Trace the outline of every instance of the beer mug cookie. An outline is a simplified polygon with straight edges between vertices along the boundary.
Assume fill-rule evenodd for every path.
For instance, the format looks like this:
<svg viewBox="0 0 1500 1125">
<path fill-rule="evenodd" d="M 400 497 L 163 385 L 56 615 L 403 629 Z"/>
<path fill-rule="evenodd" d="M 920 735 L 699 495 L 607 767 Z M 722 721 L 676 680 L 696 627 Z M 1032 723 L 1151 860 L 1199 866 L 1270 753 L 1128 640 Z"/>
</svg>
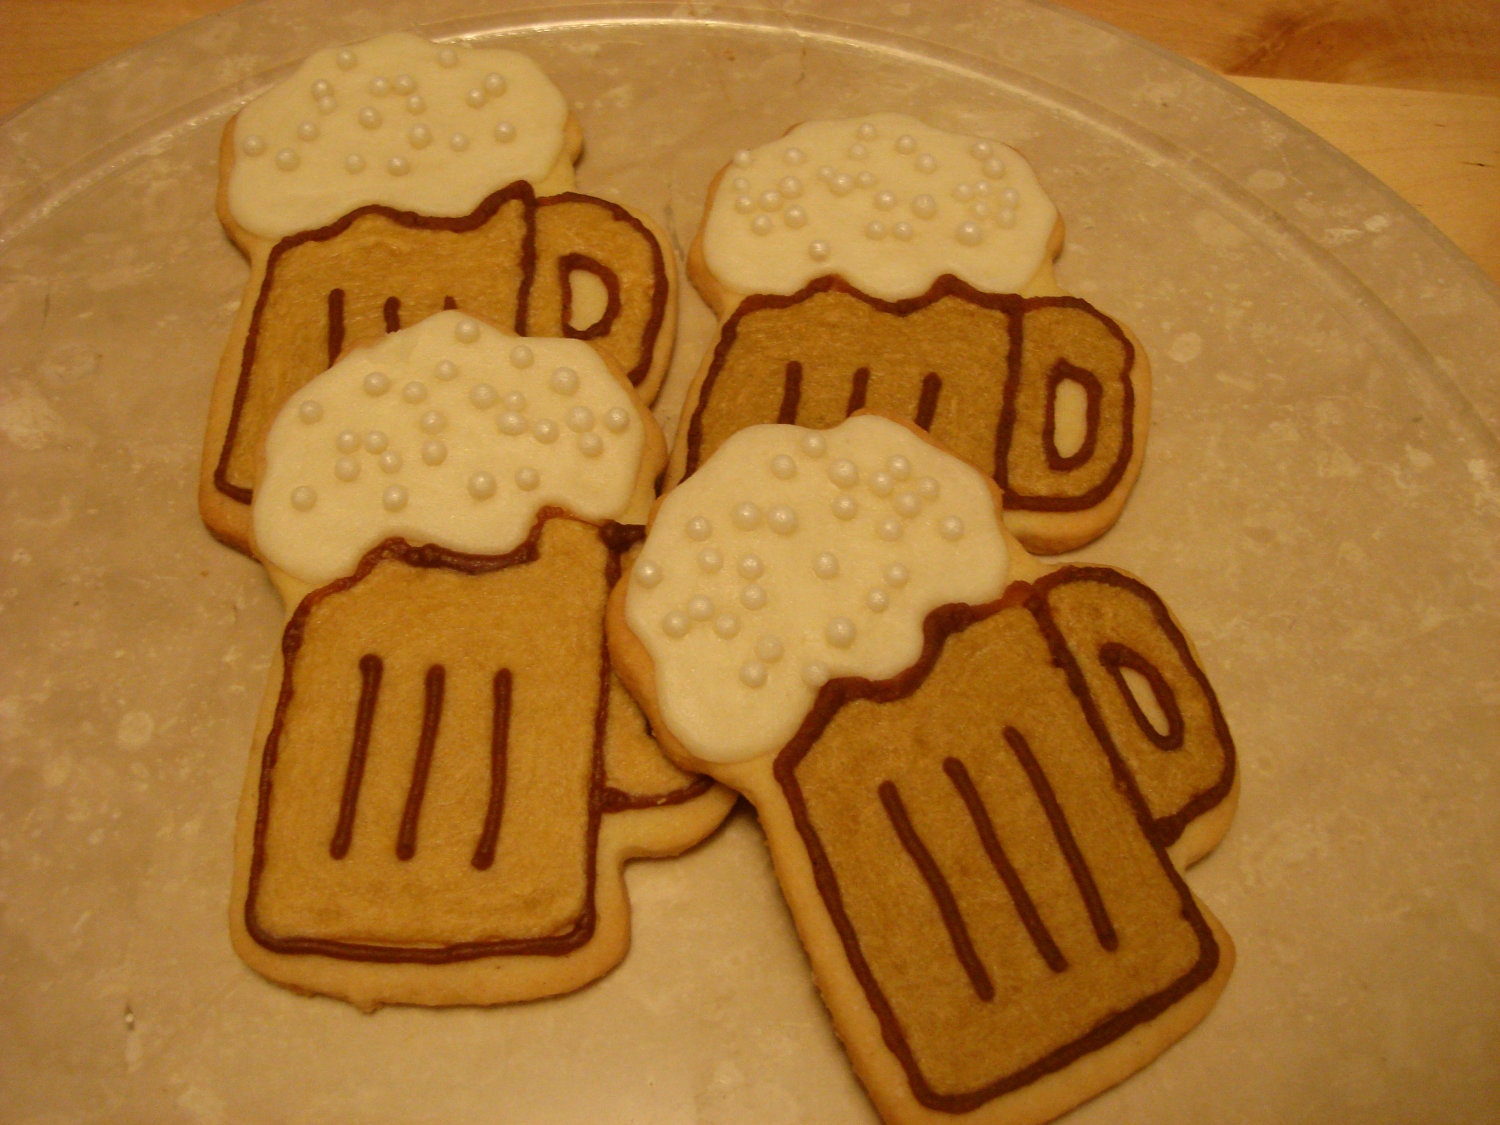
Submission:
<svg viewBox="0 0 1500 1125">
<path fill-rule="evenodd" d="M 705 215 L 688 257 L 688 275 L 720 318 L 719 335 L 688 393 L 667 479 L 677 481 L 694 471 L 730 433 L 753 423 L 794 423 L 823 429 L 863 407 L 913 421 L 996 481 L 1005 497 L 1007 526 L 1035 553 L 1057 553 L 1081 546 L 1113 525 L 1141 468 L 1149 415 L 1149 366 L 1130 331 L 1086 302 L 1060 293 L 1052 272 L 1064 230 L 1057 212 L 1022 155 L 998 142 L 945 132 L 901 114 L 877 114 L 854 119 L 803 123 L 768 145 L 738 152 L 711 184 Z"/>
<path fill-rule="evenodd" d="M 518 334 L 588 339 L 610 356 L 648 402 L 655 396 L 669 359 L 675 327 L 675 267 L 655 224 L 626 206 L 571 191 L 582 134 L 561 93 L 531 60 L 510 50 L 435 43 L 400 33 L 314 54 L 290 77 L 247 104 L 227 125 L 222 139 L 218 208 L 223 225 L 250 262 L 250 276 L 216 378 L 199 483 L 200 510 L 211 532 L 234 547 L 248 550 L 250 505 L 265 431 L 287 397 L 350 348 L 447 309 L 457 309 Z"/>
<path fill-rule="evenodd" d="M 1027 553 L 1003 524 L 999 487 L 909 423 L 865 412 L 825 430 L 771 423 L 739 430 L 657 504 L 641 552 L 610 598 L 609 633 L 617 667 L 672 757 L 741 791 L 757 808 L 783 889 L 839 1036 L 880 1114 L 890 1122 L 1040 1122 L 1059 1114 L 1138 1070 L 1203 1018 L 1224 986 L 1233 962 L 1232 942 L 1180 874 L 1225 832 L 1236 798 L 1234 750 L 1213 692 L 1182 630 L 1146 585 L 1109 567 L 1045 566 Z"/>
<path fill-rule="evenodd" d="M 708 835 L 726 815 L 734 796 L 662 759 L 633 703 L 615 681 L 604 630 L 606 596 L 635 550 L 666 448 L 636 390 L 589 343 L 562 338 L 517 338 L 458 311 L 446 311 L 353 350 L 292 394 L 270 425 L 253 507 L 253 546 L 285 599 L 288 616 L 260 716 L 238 824 L 231 927 L 235 949 L 257 972 L 297 990 L 340 997 L 366 1009 L 385 1004 L 492 1004 L 578 988 L 609 970 L 626 953 L 629 923 L 622 868 L 631 857 L 674 855 Z"/>
</svg>

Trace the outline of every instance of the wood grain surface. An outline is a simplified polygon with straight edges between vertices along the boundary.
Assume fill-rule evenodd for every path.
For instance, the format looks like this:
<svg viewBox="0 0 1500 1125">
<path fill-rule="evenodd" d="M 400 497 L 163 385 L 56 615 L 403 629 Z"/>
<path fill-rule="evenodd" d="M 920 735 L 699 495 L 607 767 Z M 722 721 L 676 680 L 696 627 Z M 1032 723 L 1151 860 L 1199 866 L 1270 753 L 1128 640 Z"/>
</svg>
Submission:
<svg viewBox="0 0 1500 1125">
<path fill-rule="evenodd" d="M 1066 0 L 1061 6 L 1116 26 L 1227 76 L 1350 155 L 1415 206 L 1498 282 L 1500 272 L 1500 0 Z M 159 34 L 233 6 L 230 0 L 0 0 L 0 115 L 6 114 L 72 77 Z"/>
</svg>

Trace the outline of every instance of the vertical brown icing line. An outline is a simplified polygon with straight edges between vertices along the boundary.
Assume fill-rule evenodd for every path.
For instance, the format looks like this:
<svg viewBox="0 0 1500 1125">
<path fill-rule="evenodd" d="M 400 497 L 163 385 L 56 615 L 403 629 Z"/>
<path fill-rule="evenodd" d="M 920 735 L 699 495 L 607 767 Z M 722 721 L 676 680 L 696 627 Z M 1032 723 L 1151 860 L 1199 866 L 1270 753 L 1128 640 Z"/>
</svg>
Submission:
<svg viewBox="0 0 1500 1125">
<path fill-rule="evenodd" d="M 335 288 L 329 291 L 327 300 L 328 322 L 327 340 L 328 344 L 328 362 L 330 366 L 336 361 L 342 350 L 345 331 L 344 315 L 345 293 L 341 288 Z"/>
<path fill-rule="evenodd" d="M 1118 948 L 1118 938 L 1091 872 L 1062 809 L 1048 780 L 1024 736 L 1015 727 L 1006 727 L 1004 736 L 1024 770 L 1041 804 L 1082 898 L 1101 946 L 1109 952 Z"/>
<path fill-rule="evenodd" d="M 870 377 L 870 370 L 866 367 L 862 367 L 854 372 L 851 391 L 846 408 L 846 417 L 865 407 L 867 399 L 868 385 Z"/>
<path fill-rule="evenodd" d="M 537 264 L 536 198 L 534 190 L 527 181 L 519 181 L 517 185 L 522 189 L 521 197 L 524 217 L 519 268 L 521 276 L 518 288 L 514 327 L 514 333 L 519 336 L 528 336 L 529 305 Z"/>
<path fill-rule="evenodd" d="M 796 424 L 801 392 L 803 372 L 802 364 L 798 361 L 792 360 L 787 363 L 784 377 L 783 394 L 776 421 L 781 424 Z"/>
<path fill-rule="evenodd" d="M 1185 740 L 1185 722 L 1174 691 L 1158 668 L 1138 652 L 1119 642 L 1107 642 L 1100 646 L 1099 659 L 1116 683 L 1142 733 L 1161 751 L 1181 750 Z M 1144 713 L 1133 691 L 1123 676 L 1123 668 L 1134 670 L 1146 680 L 1167 721 L 1167 732 L 1158 731 Z"/>
<path fill-rule="evenodd" d="M 937 404 L 943 381 L 936 373 L 930 372 L 923 377 L 919 401 L 914 422 L 920 428 L 926 431 L 930 428 L 936 412 Z"/>
<path fill-rule="evenodd" d="M 375 654 L 366 654 L 360 659 L 361 689 L 356 711 L 356 719 L 341 798 L 338 821 L 329 849 L 332 859 L 342 859 L 347 855 L 352 839 L 352 834 L 376 705 L 383 671 L 383 662 Z"/>
<path fill-rule="evenodd" d="M 423 721 L 409 789 L 397 841 L 396 854 L 400 860 L 409 860 L 415 856 L 421 808 L 425 795 L 442 710 L 445 681 L 445 670 L 443 664 L 429 666 L 425 679 Z"/>
<path fill-rule="evenodd" d="M 401 303 L 399 297 L 391 296 L 384 303 L 382 311 L 385 331 L 389 334 L 399 331 L 401 327 L 400 310 Z"/>
<path fill-rule="evenodd" d="M 957 758 L 948 757 L 942 765 L 965 804 L 985 852 L 1009 893 L 1020 920 L 1046 964 L 1055 972 L 1065 971 L 1069 964 L 1054 940 L 1019 875 L 1000 843 L 992 820 L 965 764 Z"/>
<path fill-rule="evenodd" d="M 1101 418 L 1103 387 L 1098 377 L 1092 372 L 1070 363 L 1064 359 L 1059 359 L 1048 375 L 1043 432 L 1043 447 L 1049 467 L 1055 471 L 1070 471 L 1086 464 L 1092 459 L 1097 441 Z M 1056 442 L 1056 416 L 1057 392 L 1063 382 L 1075 382 L 1084 389 L 1086 398 L 1084 439 L 1073 454 L 1064 455 L 1059 452 Z"/>
<path fill-rule="evenodd" d="M 512 684 L 512 671 L 507 668 L 496 672 L 492 682 L 493 704 L 490 758 L 491 762 L 490 794 L 483 826 L 471 863 L 477 870 L 488 870 L 494 862 L 503 812 L 506 787 Z"/>
<path fill-rule="evenodd" d="M 931 854 L 916 832 L 895 784 L 885 780 L 877 787 L 880 800 L 903 846 L 918 868 L 938 907 L 958 960 L 964 969 L 976 994 L 981 1000 L 990 1001 L 995 995 L 994 986 L 979 958 L 951 888 Z"/>
</svg>

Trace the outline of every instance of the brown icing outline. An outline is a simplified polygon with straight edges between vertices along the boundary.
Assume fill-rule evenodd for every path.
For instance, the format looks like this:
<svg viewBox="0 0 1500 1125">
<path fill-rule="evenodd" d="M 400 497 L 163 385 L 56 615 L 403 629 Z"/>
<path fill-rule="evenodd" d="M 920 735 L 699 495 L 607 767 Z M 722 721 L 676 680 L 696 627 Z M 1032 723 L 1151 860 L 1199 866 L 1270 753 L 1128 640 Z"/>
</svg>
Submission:
<svg viewBox="0 0 1500 1125">
<path fill-rule="evenodd" d="M 1006 509 L 1052 512 L 1082 511 L 1104 502 L 1123 479 L 1134 453 L 1136 348 L 1118 323 L 1081 298 L 1069 296 L 1022 297 L 1016 294 L 995 294 L 978 290 L 952 275 L 942 275 L 922 295 L 891 301 L 865 294 L 837 275 L 824 275 L 791 295 L 752 295 L 744 298 L 722 325 L 688 422 L 682 478 L 690 475 L 702 464 L 703 417 L 711 402 L 714 386 L 737 340 L 740 322 L 758 312 L 788 309 L 825 292 L 836 292 L 858 299 L 877 311 L 904 317 L 949 297 L 1006 314 L 1009 335 L 1002 405 L 996 428 L 994 479 L 1002 491 Z M 1122 439 L 1117 455 L 1101 482 L 1085 493 L 1074 496 L 1029 496 L 1016 493 L 1009 485 L 1007 460 L 1017 415 L 1016 401 L 1021 380 L 1022 322 L 1027 311 L 1044 307 L 1077 307 L 1098 319 L 1124 348 Z M 848 412 L 863 406 L 869 375 L 868 368 L 857 369 Z M 924 376 L 919 412 L 925 408 L 935 412 L 938 387 L 929 388 L 929 378 Z M 1091 453 L 1094 447 L 1099 418 L 1095 412 L 1085 441 Z M 1048 411 L 1053 409 L 1055 387 L 1048 383 Z"/>
<path fill-rule="evenodd" d="M 574 192 L 538 197 L 529 181 L 516 181 L 490 194 L 466 215 L 452 218 L 435 217 L 378 204 L 362 206 L 323 227 L 282 237 L 270 250 L 245 337 L 235 391 L 213 478 L 216 490 L 233 501 L 249 505 L 253 498 L 253 489 L 229 480 L 230 462 L 237 441 L 259 341 L 260 328 L 281 257 L 305 243 L 332 241 L 362 217 L 376 214 L 403 228 L 462 233 L 480 228 L 492 220 L 505 204 L 519 200 L 524 210 L 520 271 L 514 324 L 503 327 L 519 336 L 528 336 L 530 295 L 537 271 L 536 214 L 540 208 L 565 203 L 584 203 L 604 209 L 614 220 L 628 224 L 651 249 L 653 267 L 651 308 L 639 342 L 639 360 L 625 375 L 633 387 L 642 384 L 652 368 L 666 318 L 670 280 L 661 245 L 644 223 L 619 203 Z M 329 321 L 328 340 L 330 367 L 342 352 L 345 335 L 343 321 L 345 292 L 335 288 L 328 296 Z M 400 309 L 392 310 L 388 301 L 383 311 L 387 326 Z M 444 309 L 457 308 L 451 297 L 445 299 Z"/>
<path fill-rule="evenodd" d="M 277 954 L 314 954 L 345 960 L 385 963 L 447 964 L 491 956 L 538 955 L 563 956 L 590 942 L 597 920 L 598 843 L 602 817 L 613 810 L 678 804 L 706 790 L 713 783 L 704 777 L 670 793 L 644 795 L 636 805 L 632 796 L 606 786 L 604 755 L 611 669 L 607 645 L 602 645 L 595 713 L 593 755 L 589 793 L 584 903 L 570 930 L 543 937 L 468 941 L 442 945 L 391 945 L 271 934 L 259 921 L 256 906 L 262 877 L 279 742 L 293 697 L 296 661 L 312 610 L 323 600 L 357 585 L 381 563 L 391 559 L 415 567 L 442 568 L 478 575 L 537 560 L 544 526 L 551 518 L 573 518 L 559 508 L 542 508 L 526 540 L 509 552 L 496 555 L 467 554 L 432 544 L 413 545 L 400 538 L 387 539 L 365 554 L 353 573 L 317 589 L 303 598 L 289 619 L 282 636 L 283 672 L 273 717 L 262 751 L 243 917 L 247 933 L 259 945 Z M 606 592 L 619 577 L 621 551 L 645 532 L 639 527 L 608 522 L 596 529 L 607 551 Z M 378 658 L 361 658 L 362 673 L 370 661 L 368 709 L 372 717 L 379 681 Z M 346 772 L 343 802 L 350 802 L 350 783 Z M 348 815 L 352 832 L 352 807 Z M 362 693 L 361 714 L 366 706 Z"/>
<path fill-rule="evenodd" d="M 1159 817 L 1153 822 L 1154 833 L 1163 846 L 1169 846 L 1178 840 L 1189 823 L 1224 801 L 1233 789 L 1237 768 L 1237 752 L 1217 695 L 1201 666 L 1193 657 L 1188 639 L 1176 624 L 1162 599 L 1148 586 L 1108 567 L 1078 565 L 1063 568 L 1048 575 L 1037 584 L 1046 588 L 1078 581 L 1093 581 L 1126 589 L 1147 605 L 1158 628 L 1171 644 L 1182 667 L 1193 680 L 1209 706 L 1214 735 L 1224 752 L 1224 765 L 1215 783 L 1191 797 L 1176 812 Z M 1142 714 L 1135 718 L 1149 738 L 1153 729 Z M 1120 684 L 1130 701 L 1134 701 L 1127 685 Z M 1142 656 L 1141 664 L 1150 665 Z"/>
<path fill-rule="evenodd" d="M 774 758 L 772 769 L 809 858 L 816 888 L 843 947 L 845 958 L 880 1026 L 883 1041 L 901 1066 L 917 1103 L 939 1112 L 965 1113 L 1067 1067 L 1158 1016 L 1214 976 L 1222 956 L 1213 932 L 1165 849 L 1167 845 L 1094 702 L 1082 672 L 1047 608 L 1046 593 L 1060 583 L 1085 579 L 1102 581 L 1135 591 L 1147 588 L 1108 568 L 1062 567 L 1031 583 L 1013 582 L 998 600 L 982 606 L 948 605 L 936 609 L 925 619 L 923 652 L 914 665 L 884 682 L 855 677 L 833 679 L 821 688 L 809 713 L 793 739 Z M 1082 1037 L 1017 1070 L 970 1090 L 946 1094 L 930 1086 L 891 1004 L 873 975 L 845 907 L 836 875 L 814 827 L 795 771 L 810 752 L 831 720 L 846 703 L 861 699 L 884 703 L 916 692 L 935 666 L 948 637 L 993 614 L 1020 605 L 1034 616 L 1055 665 L 1064 671 L 1069 686 L 1108 761 L 1117 788 L 1131 808 L 1168 881 L 1178 892 L 1182 915 L 1198 938 L 1200 954 L 1193 966 L 1170 985 L 1099 1022 Z M 1187 661 L 1207 690 L 1207 683 L 1195 661 Z M 1222 729 L 1216 700 L 1213 706 L 1216 734 Z M 1079 873 L 1070 855 L 1068 861 L 1076 882 Z"/>
</svg>

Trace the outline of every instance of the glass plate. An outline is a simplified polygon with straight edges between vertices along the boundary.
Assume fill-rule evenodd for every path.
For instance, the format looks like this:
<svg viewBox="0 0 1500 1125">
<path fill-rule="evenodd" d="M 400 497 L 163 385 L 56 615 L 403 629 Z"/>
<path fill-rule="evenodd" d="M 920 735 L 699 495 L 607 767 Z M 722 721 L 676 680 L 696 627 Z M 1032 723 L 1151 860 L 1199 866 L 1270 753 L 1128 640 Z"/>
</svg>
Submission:
<svg viewBox="0 0 1500 1125">
<path fill-rule="evenodd" d="M 635 946 L 622 967 L 595 986 L 563 999 L 492 1010 L 385 1010 L 371 1018 L 335 1001 L 299 998 L 257 978 L 230 953 L 226 925 L 232 822 L 281 607 L 258 565 L 212 542 L 196 518 L 195 475 L 211 378 L 247 271 L 213 214 L 217 136 L 233 110 L 313 49 L 396 29 L 503 42 L 533 54 L 569 96 L 588 137 L 579 186 L 649 211 L 686 247 L 711 176 L 736 148 L 765 142 L 800 120 L 893 109 L 1016 144 L 1029 156 L 1068 223 L 1061 282 L 1134 328 L 1150 353 L 1157 391 L 1145 472 L 1117 529 L 1082 554 L 1138 573 L 1168 598 L 1197 642 L 1240 745 L 1244 794 L 1235 827 L 1189 880 L 1236 938 L 1240 963 L 1223 999 L 1203 1025 L 1144 1072 L 1076 1112 L 1077 1122 L 1486 1118 L 1495 1114 L 1500 916 L 1496 749 L 1499 744 L 1500 291 L 1411 209 L 1340 154 L 1227 82 L 1111 29 L 1032 2 L 537 5 L 529 3 L 260 0 L 192 25 L 90 72 L 0 123 L 0 1038 L 0 1101 L 11 1120 L 780 1122 L 873 1120 L 816 996 L 753 818 L 745 810 L 689 857 L 631 867 Z M 658 411 L 668 428 L 714 322 L 687 291 L 673 375 Z"/>
</svg>

